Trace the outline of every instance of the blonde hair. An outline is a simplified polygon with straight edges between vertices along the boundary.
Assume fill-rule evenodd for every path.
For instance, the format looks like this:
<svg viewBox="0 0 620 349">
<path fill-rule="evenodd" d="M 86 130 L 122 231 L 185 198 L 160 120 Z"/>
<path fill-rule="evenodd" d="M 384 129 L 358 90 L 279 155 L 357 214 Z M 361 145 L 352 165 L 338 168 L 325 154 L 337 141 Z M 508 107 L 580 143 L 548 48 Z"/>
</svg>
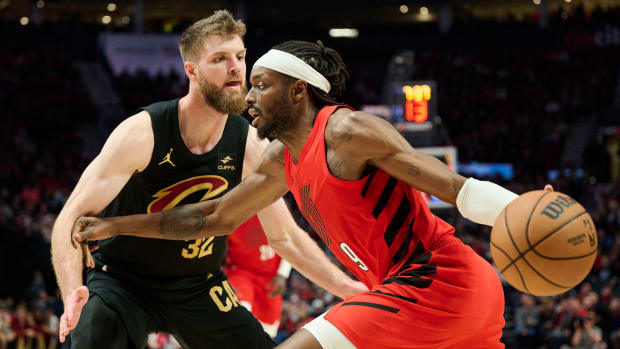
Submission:
<svg viewBox="0 0 620 349">
<path fill-rule="evenodd" d="M 236 35 L 242 38 L 246 32 L 246 25 L 240 20 L 235 20 L 230 12 L 226 10 L 218 10 L 208 17 L 200 20 L 196 22 L 182 32 L 179 47 L 184 62 L 188 60 L 196 60 L 200 55 L 200 51 L 202 47 L 203 40 L 210 35 L 221 35 L 225 37 L 230 38 Z"/>
</svg>

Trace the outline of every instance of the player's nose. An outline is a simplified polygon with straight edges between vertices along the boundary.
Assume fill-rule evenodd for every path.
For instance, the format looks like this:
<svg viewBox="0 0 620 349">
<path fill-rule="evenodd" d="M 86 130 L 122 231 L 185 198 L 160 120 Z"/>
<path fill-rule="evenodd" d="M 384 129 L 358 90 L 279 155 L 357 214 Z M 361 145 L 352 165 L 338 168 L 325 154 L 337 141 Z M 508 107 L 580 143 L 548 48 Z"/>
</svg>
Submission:
<svg viewBox="0 0 620 349">
<path fill-rule="evenodd" d="M 229 72 L 233 75 L 237 75 L 241 73 L 241 62 L 237 59 L 233 59 L 231 63 Z"/>
<path fill-rule="evenodd" d="M 252 91 L 254 89 L 250 89 L 246 95 L 245 100 L 246 104 L 248 104 L 248 106 L 251 106 L 255 104 L 256 102 L 255 96 L 254 95 Z"/>
</svg>

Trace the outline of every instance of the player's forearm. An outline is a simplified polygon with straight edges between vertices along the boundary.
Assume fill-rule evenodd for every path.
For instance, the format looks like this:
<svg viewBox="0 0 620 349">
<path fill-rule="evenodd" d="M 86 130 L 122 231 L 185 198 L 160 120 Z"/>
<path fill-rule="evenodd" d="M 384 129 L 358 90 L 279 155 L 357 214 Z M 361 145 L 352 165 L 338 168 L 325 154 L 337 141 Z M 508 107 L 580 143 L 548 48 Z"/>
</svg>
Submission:
<svg viewBox="0 0 620 349">
<path fill-rule="evenodd" d="M 166 211 L 150 214 L 144 214 L 106 218 L 105 222 L 111 225 L 107 228 L 111 230 L 110 236 L 125 235 L 148 238 L 172 240 L 185 240 L 198 239 L 212 236 L 225 235 L 232 231 L 235 227 L 228 227 L 223 224 L 218 223 L 217 213 L 209 214 L 209 207 L 204 205 L 185 205 Z"/>
<path fill-rule="evenodd" d="M 470 177 L 462 186 L 458 194 L 456 201 L 456 205 L 462 215 L 467 218 L 477 223 L 492 226 L 502 210 L 512 201 L 518 197 L 518 195 L 496 184 L 486 181 L 480 181 Z"/>
<path fill-rule="evenodd" d="M 54 225 L 52 233 L 51 249 L 52 261 L 58 285 L 60 289 L 63 301 L 74 290 L 83 284 L 82 275 L 83 266 L 81 249 L 77 249 L 72 246 L 70 236 L 72 227 L 77 215 L 61 212 Z"/>
<path fill-rule="evenodd" d="M 360 291 L 356 286 L 356 282 L 349 277 L 340 269 L 329 260 L 325 254 L 313 240 L 304 232 L 300 232 L 291 235 L 291 239 L 274 241 L 270 241 L 270 244 L 281 257 L 286 260 L 299 272 L 314 283 L 335 295 L 341 298 L 347 298 Z"/>
</svg>

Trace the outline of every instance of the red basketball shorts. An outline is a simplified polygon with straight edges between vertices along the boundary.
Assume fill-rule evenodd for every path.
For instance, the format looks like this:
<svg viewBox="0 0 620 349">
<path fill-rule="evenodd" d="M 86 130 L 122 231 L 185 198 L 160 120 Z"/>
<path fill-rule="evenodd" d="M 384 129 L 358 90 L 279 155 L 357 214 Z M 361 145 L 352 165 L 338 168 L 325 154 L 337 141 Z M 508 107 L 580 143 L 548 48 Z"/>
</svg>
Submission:
<svg viewBox="0 0 620 349">
<path fill-rule="evenodd" d="M 270 279 L 259 277 L 250 272 L 240 269 L 227 270 L 228 279 L 230 283 L 236 291 L 237 296 L 241 302 L 247 302 L 250 306 L 251 313 L 262 323 L 269 325 L 281 320 L 282 304 L 282 296 L 269 297 L 267 287 Z"/>
<path fill-rule="evenodd" d="M 334 325 L 358 348 L 435 348 L 467 349 L 484 348 L 504 348 L 500 340 L 504 323 L 504 295 L 498 275 L 490 264 L 455 237 L 450 237 L 436 249 L 415 258 L 411 266 L 384 280 L 383 284 L 375 286 L 369 291 L 349 298 L 330 309 L 325 315 L 325 319 Z"/>
</svg>

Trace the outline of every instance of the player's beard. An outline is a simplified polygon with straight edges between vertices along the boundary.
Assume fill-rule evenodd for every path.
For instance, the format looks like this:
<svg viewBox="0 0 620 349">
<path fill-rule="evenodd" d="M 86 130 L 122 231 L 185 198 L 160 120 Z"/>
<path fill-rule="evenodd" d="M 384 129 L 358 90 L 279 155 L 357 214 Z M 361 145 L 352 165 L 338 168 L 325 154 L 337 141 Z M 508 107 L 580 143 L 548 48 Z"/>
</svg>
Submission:
<svg viewBox="0 0 620 349">
<path fill-rule="evenodd" d="M 268 119 L 262 116 L 263 124 L 261 127 L 257 127 L 257 134 L 260 139 L 268 138 L 273 139 L 277 139 L 292 128 L 294 122 L 293 115 L 293 108 L 289 101 L 285 95 L 279 95 L 280 97 L 272 104 L 273 106 Z M 263 116 L 263 115 L 259 108 L 256 108 L 260 115 Z"/>
<path fill-rule="evenodd" d="M 237 91 L 227 91 L 223 88 L 216 86 L 200 76 L 199 79 L 199 87 L 204 99 L 206 103 L 218 112 L 224 114 L 240 114 L 247 109 L 247 105 L 245 101 L 245 97 L 247 93 L 247 88 L 243 79 L 241 79 L 241 88 Z"/>
</svg>

